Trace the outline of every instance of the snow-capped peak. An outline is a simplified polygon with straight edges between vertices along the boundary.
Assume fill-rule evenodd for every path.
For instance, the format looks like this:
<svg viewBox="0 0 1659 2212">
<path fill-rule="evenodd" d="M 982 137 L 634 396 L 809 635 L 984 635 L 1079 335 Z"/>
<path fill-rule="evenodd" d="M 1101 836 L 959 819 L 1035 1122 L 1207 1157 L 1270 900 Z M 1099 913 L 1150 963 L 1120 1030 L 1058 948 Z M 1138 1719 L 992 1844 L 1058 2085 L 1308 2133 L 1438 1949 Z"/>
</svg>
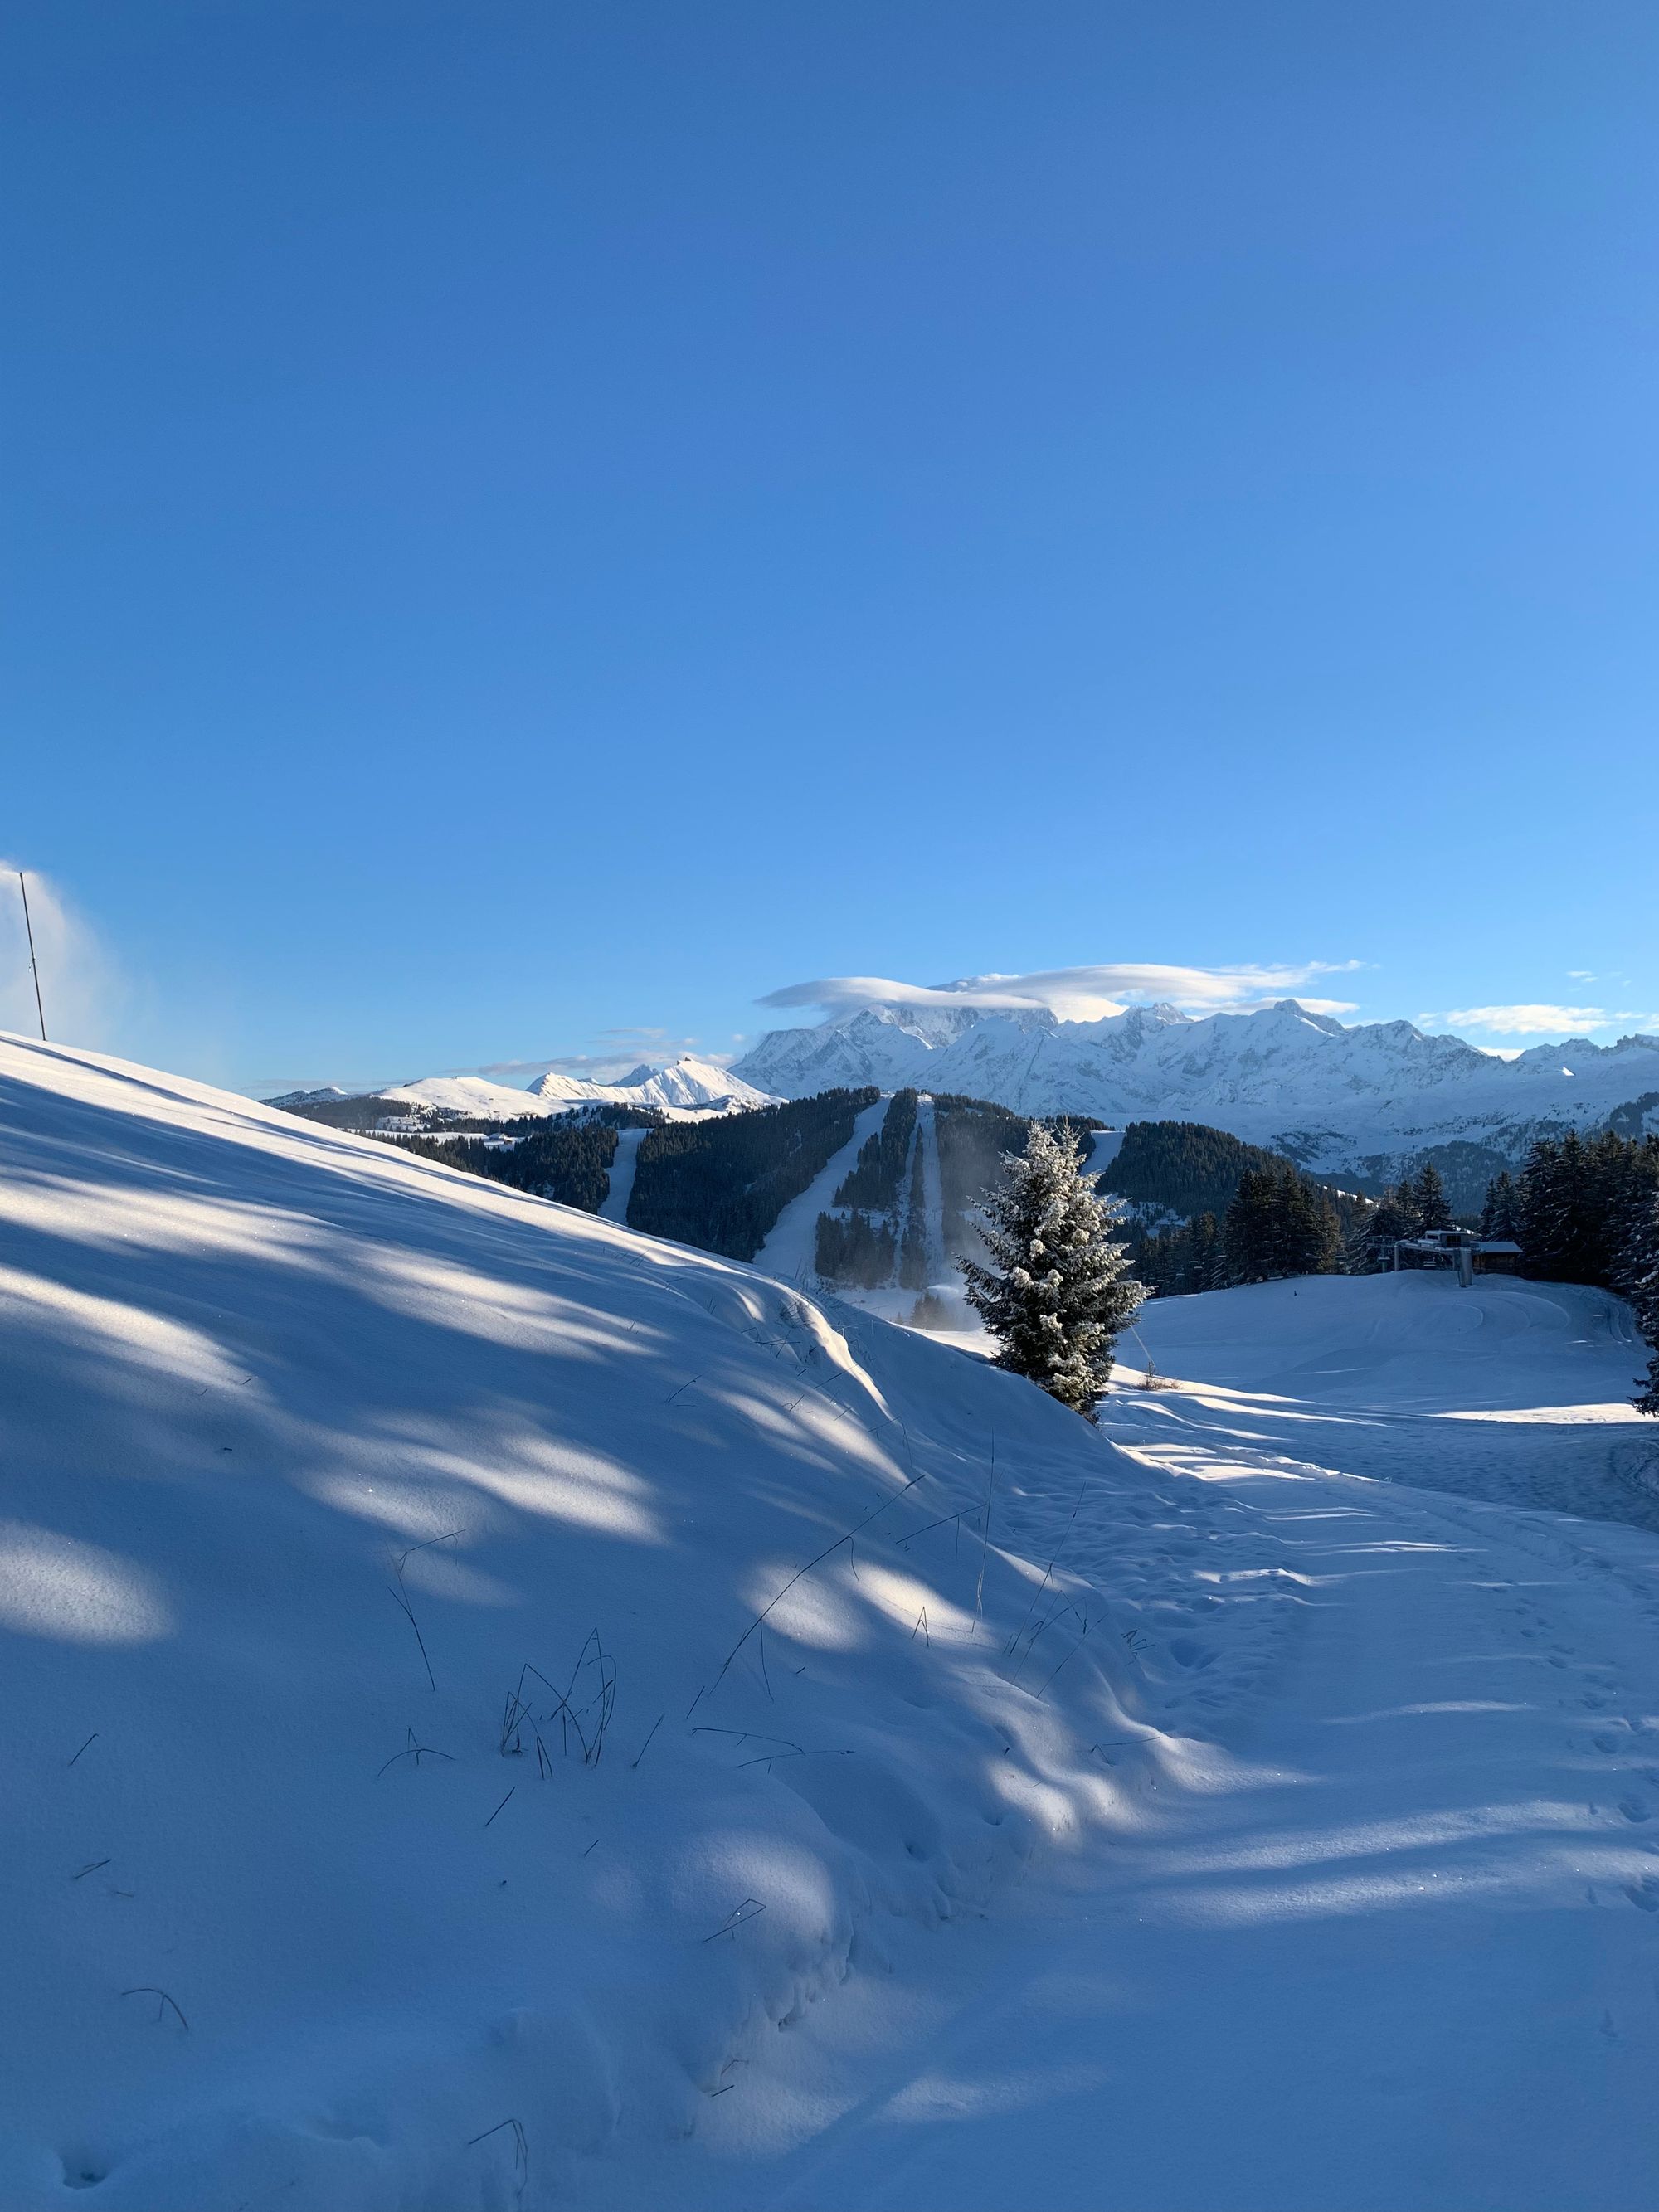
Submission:
<svg viewBox="0 0 1659 2212">
<path fill-rule="evenodd" d="M 1256 1142 L 1277 1144 L 1322 1171 L 1384 1176 L 1399 1159 L 1438 1145 L 1485 1146 L 1513 1160 L 1540 1123 L 1589 1126 L 1659 1090 L 1659 1040 L 1632 1036 L 1601 1048 L 1583 1040 L 1534 1047 L 1512 1060 L 1498 1059 L 1453 1035 L 1430 1035 L 1406 1020 L 1350 1026 L 1287 997 L 1256 1010 L 1190 1016 L 1167 1004 L 1138 1007 L 1091 1021 L 1062 1021 L 1049 1010 L 866 1004 L 814 1027 L 771 1032 L 736 1066 L 738 1076 L 772 1092 L 798 1097 L 836 1083 L 916 1087 L 981 1097 L 1027 1114 L 1083 1113 L 1110 1123 L 1162 1117 L 1205 1122 Z"/>
</svg>

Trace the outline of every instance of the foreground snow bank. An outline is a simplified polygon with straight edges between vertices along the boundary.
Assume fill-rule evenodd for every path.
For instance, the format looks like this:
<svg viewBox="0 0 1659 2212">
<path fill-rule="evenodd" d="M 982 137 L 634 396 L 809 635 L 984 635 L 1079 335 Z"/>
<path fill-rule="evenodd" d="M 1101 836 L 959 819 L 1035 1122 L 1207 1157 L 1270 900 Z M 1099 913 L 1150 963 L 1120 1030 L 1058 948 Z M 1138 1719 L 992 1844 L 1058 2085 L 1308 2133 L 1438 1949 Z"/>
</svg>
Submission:
<svg viewBox="0 0 1659 2212">
<path fill-rule="evenodd" d="M 567 2202 L 572 2166 L 692 2131 L 776 2030 L 884 1950 L 886 1929 L 980 1911 L 1036 1842 L 1133 1820 L 1139 1775 L 1182 1757 L 1179 1613 L 1129 1578 L 1110 1603 L 1068 1571 L 1071 1531 L 1107 1508 L 1139 1526 L 1156 1513 L 1155 1477 L 1036 1393 L 958 1355 L 800 1296 L 758 1275 L 147 1070 L 11 1039 L 0 1043 L 0 1351 L 5 1478 L 0 1555 L 9 1945 L 0 2202 L 24 2212 L 83 2189 L 113 2208 L 431 2209 Z"/>
</svg>

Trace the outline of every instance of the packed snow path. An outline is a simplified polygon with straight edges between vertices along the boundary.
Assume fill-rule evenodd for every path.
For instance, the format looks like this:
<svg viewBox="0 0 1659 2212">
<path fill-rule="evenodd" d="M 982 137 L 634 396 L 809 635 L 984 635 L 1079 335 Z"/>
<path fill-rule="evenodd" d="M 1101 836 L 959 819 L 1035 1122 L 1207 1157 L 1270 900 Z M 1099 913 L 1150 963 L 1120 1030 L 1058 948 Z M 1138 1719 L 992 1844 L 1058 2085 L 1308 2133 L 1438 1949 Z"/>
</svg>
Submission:
<svg viewBox="0 0 1659 2212">
<path fill-rule="evenodd" d="M 857 1115 L 851 1139 L 833 1155 L 806 1190 L 783 1208 L 754 1261 L 755 1267 L 780 1279 L 804 1285 L 816 1279 L 815 1262 L 817 1217 L 831 1205 L 835 1192 L 855 1164 L 860 1146 L 883 1127 L 891 1100 L 884 1097 Z"/>
<path fill-rule="evenodd" d="M 1137 1778 L 1139 1813 L 1104 1849 L 1049 1854 L 990 1922 L 939 1943 L 902 1941 L 885 1990 L 855 1989 L 775 2062 L 769 2093 L 715 2115 L 694 2203 L 731 2212 L 762 2208 L 1166 2212 L 1593 2212 L 1659 2204 L 1659 1547 L 1645 1530 L 1483 1503 L 1498 1478 L 1481 1413 L 1525 1442 L 1602 1440 L 1561 1479 L 1610 1497 L 1606 1437 L 1637 1427 L 1601 1395 L 1634 1370 L 1618 1310 L 1600 1294 L 1515 1283 L 1460 1296 L 1449 1278 L 1292 1285 L 1176 1303 L 1146 1317 L 1162 1366 L 1181 1371 L 1174 1343 L 1206 1344 L 1231 1384 L 1114 1398 L 1109 1431 L 1168 1478 L 1151 1557 L 1115 1525 L 1074 1539 L 1073 1564 L 1149 1600 L 1184 1578 L 1206 1589 L 1212 1621 L 1164 1646 L 1192 1683 L 1187 1721 Z M 1439 1416 L 1436 1493 L 1334 1471 L 1339 1449 L 1408 1466 L 1410 1445 L 1392 1426 L 1291 1398 L 1285 1370 L 1306 1358 L 1312 1387 L 1335 1389 L 1334 1346 L 1358 1340 L 1345 1380 L 1386 1368 L 1420 1422 Z M 1245 1593 L 1288 1594 L 1272 1638 L 1240 1651 L 1226 1638 Z M 1269 1403 L 1237 1380 L 1267 1365 L 1279 1389 Z M 1520 1456 L 1522 1495 L 1541 1480 L 1541 1447 Z M 1277 1448 L 1299 1419 L 1300 1463 Z M 1620 1439 L 1633 1453 L 1654 1449 L 1651 1430 Z M 1101 1747 L 1103 1760 L 1135 1759 L 1127 1743 Z"/>
<path fill-rule="evenodd" d="M 1232 1492 L 1306 1607 L 1296 1649 L 1251 1719 L 1218 1684 L 1214 1717 L 1230 1747 L 1158 1784 L 1139 1836 L 1027 1886 L 1010 1912 L 929 1962 L 906 1947 L 896 2005 L 856 2002 L 773 2089 L 799 2112 L 831 2110 L 852 2082 L 862 2092 L 747 2196 L 723 2173 L 709 2203 L 1012 2212 L 1014 2208 L 1328 2212 L 1334 2207 L 1604 2212 L 1659 2203 L 1659 1860 L 1648 1824 L 1659 1808 L 1659 1711 L 1653 1644 L 1659 1609 L 1651 1551 L 1612 1563 L 1546 1525 L 1514 1529 L 1480 1509 L 1333 1495 L 1329 1486 L 1255 1479 Z M 739 2114 L 720 2120 L 738 2148 Z"/>
<path fill-rule="evenodd" d="M 610 1171 L 606 1195 L 599 1210 L 600 1218 L 624 1224 L 637 1169 L 639 1149 L 647 1132 L 644 1127 L 622 1129 Z"/>
</svg>

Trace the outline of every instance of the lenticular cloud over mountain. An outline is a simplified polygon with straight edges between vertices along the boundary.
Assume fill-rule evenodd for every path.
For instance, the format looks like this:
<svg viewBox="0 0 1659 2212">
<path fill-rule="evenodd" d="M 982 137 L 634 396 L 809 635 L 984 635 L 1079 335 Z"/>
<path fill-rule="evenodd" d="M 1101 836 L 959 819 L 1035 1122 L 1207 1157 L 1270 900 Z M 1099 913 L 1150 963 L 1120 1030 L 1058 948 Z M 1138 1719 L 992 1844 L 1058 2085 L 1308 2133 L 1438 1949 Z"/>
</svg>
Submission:
<svg viewBox="0 0 1659 2212">
<path fill-rule="evenodd" d="M 1125 1012 L 1132 1004 L 1168 1003 L 1186 1011 L 1238 1011 L 1296 990 L 1316 975 L 1351 971 L 1361 964 L 1352 960 L 1340 963 L 1249 963 L 1214 968 L 1132 963 L 1092 964 L 1018 975 L 988 974 L 933 986 L 910 985 L 887 978 L 862 976 L 821 978 L 788 986 L 765 995 L 757 1003 L 770 1008 L 817 1007 L 833 1016 L 867 1006 L 978 1007 L 988 1011 L 1042 1007 L 1066 1021 L 1099 1020 Z M 1302 998 L 1310 1012 L 1336 1013 L 1355 1011 L 1352 1002 Z"/>
</svg>

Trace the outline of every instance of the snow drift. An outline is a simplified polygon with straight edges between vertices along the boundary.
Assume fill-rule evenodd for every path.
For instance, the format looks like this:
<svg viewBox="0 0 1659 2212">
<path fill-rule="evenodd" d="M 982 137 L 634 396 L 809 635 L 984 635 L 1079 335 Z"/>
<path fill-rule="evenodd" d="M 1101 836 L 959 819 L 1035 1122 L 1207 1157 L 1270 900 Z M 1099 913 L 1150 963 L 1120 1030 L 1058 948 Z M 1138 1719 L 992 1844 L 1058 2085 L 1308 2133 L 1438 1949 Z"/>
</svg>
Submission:
<svg viewBox="0 0 1659 2212">
<path fill-rule="evenodd" d="M 1124 1817 L 1126 1773 L 1173 1745 L 1152 1728 L 1159 1666 L 1122 1657 L 1128 1621 L 1065 1566 L 1064 1540 L 1088 1486 L 1141 1514 L 1148 1474 L 1027 1385 L 755 1273 L 146 1069 L 12 1038 L 0 1042 L 5 1491 L 0 1548 L 10 1943 L 0 2203 L 28 2212 L 82 2190 L 126 2212 L 280 2203 L 297 2212 L 565 2203 L 580 2165 L 690 2131 L 775 2031 L 882 1951 L 884 1928 L 981 1910 L 1036 1841 Z"/>
</svg>

